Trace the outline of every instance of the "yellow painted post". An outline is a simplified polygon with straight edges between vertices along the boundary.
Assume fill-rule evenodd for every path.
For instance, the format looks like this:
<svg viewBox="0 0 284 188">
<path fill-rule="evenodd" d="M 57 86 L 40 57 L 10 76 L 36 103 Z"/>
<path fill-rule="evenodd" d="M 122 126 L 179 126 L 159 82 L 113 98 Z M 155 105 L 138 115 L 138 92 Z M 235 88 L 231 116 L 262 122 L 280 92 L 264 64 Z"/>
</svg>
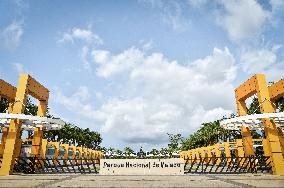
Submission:
<svg viewBox="0 0 284 188">
<path fill-rule="evenodd" d="M 17 142 L 15 149 L 15 158 L 18 158 L 19 157 L 21 153 L 22 139 L 19 139 Z"/>
<path fill-rule="evenodd" d="M 15 158 L 17 154 L 15 149 L 17 144 L 20 140 L 21 127 L 22 123 L 20 120 L 16 119 L 12 120 L 11 120 L 4 150 L 2 163 L 0 171 L 0 175 L 7 175 L 12 174 L 14 165 L 15 163 Z M 20 78 L 16 94 L 16 101 L 13 107 L 13 113 L 17 114 L 21 114 L 23 113 L 25 108 L 24 104 L 26 103 L 27 98 L 26 94 L 28 91 L 27 84 L 28 86 L 28 76 L 24 75 L 23 74 Z"/>
<path fill-rule="evenodd" d="M 267 139 L 263 139 L 262 141 L 263 147 L 264 156 L 267 157 L 271 156 L 271 151 L 269 149 L 268 144 L 269 144 Z"/>
<path fill-rule="evenodd" d="M 266 139 L 267 139 L 269 143 L 268 142 L 269 151 L 271 151 L 271 156 L 272 168 L 273 174 L 280 175 L 284 175 L 284 158 L 282 154 L 281 142 L 279 138 L 279 134 L 278 130 L 274 121 L 270 119 L 263 119 L 262 121 L 265 127 L 264 129 L 265 131 Z M 273 106 L 270 101 L 270 96 L 269 92 L 264 75 L 257 75 L 258 81 L 257 87 L 258 91 L 257 96 L 258 96 L 258 100 L 262 102 L 261 106 L 260 107 L 261 112 L 266 113 L 270 113 L 275 112 Z"/>
<path fill-rule="evenodd" d="M 40 158 L 42 159 L 46 159 L 46 151 L 47 143 L 47 139 L 42 139 L 42 145 L 40 149 L 41 149 L 40 152 Z"/>
<path fill-rule="evenodd" d="M 74 146 L 72 146 L 72 158 L 71 156 L 72 160 L 72 164 L 75 165 L 76 163 L 76 159 L 75 161 L 77 148 Z"/>
<path fill-rule="evenodd" d="M 215 144 L 214 146 L 215 150 L 215 154 L 216 158 L 217 158 L 216 163 L 218 166 L 221 162 L 221 155 L 220 146 L 222 145 L 218 144 Z"/>
<path fill-rule="evenodd" d="M 278 134 L 281 146 L 282 151 L 282 155 L 284 155 L 284 141 L 282 129 L 278 127 L 277 130 L 278 128 Z"/>
<path fill-rule="evenodd" d="M 8 133 L 8 128 L 4 127 L 3 129 L 2 127 L 2 136 L 0 148 L 0 156 L 2 159 L 3 155 L 4 150 L 7 137 Z"/>
<path fill-rule="evenodd" d="M 227 164 L 228 165 L 229 165 L 231 161 L 231 157 L 230 144 L 229 142 L 224 142 L 224 150 L 226 158 Z"/>
<path fill-rule="evenodd" d="M 183 158 L 185 151 L 181 151 L 179 154 L 180 154 L 180 159 L 184 159 L 184 156 Z"/>
<path fill-rule="evenodd" d="M 203 160 L 205 157 L 205 147 L 201 147 L 199 151 L 200 151 L 200 155 Z"/>
<path fill-rule="evenodd" d="M 83 157 L 84 159 L 83 164 L 86 164 L 88 157 L 88 148 L 83 148 Z"/>
<path fill-rule="evenodd" d="M 246 157 L 251 156 L 255 156 L 255 154 L 253 146 L 253 140 L 251 134 L 251 132 L 248 127 L 246 127 L 242 126 L 241 130 L 242 136 L 242 141 L 243 145 L 244 153 Z"/>
<path fill-rule="evenodd" d="M 82 149 L 83 151 L 82 147 L 77 147 L 78 153 L 79 154 L 78 157 L 78 164 L 82 164 Z"/>
<path fill-rule="evenodd" d="M 253 142 L 251 132 L 248 127 L 242 126 L 241 129 L 242 139 L 244 154 L 244 156 L 253 156 L 255 155 L 253 147 Z M 247 115 L 247 110 L 246 105 L 244 100 L 242 101 L 237 101 L 238 114 L 241 116 L 246 115 Z"/>
<path fill-rule="evenodd" d="M 37 157 L 40 156 L 40 151 L 43 131 L 42 127 L 37 127 L 39 128 L 34 128 L 34 135 L 32 141 L 31 154 L 33 157 Z"/>
<path fill-rule="evenodd" d="M 67 165 L 68 164 L 69 164 L 68 158 L 69 156 L 69 144 L 60 144 L 60 145 L 64 150 L 64 156 L 63 157 Z"/>
<path fill-rule="evenodd" d="M 92 158 L 92 154 L 93 150 L 92 149 L 88 149 L 88 162 L 91 163 Z"/>
<path fill-rule="evenodd" d="M 55 164 L 57 167 L 58 163 L 57 160 L 59 155 L 60 143 L 58 142 L 48 142 L 49 145 L 53 146 L 54 150 L 54 154 L 52 159 L 53 159 L 54 166 Z"/>
<path fill-rule="evenodd" d="M 270 157 L 271 156 L 271 152 L 269 147 L 269 143 L 267 139 L 263 139 L 262 142 L 264 154 L 264 157 Z M 271 163 L 271 159 L 267 159 L 269 160 L 266 160 L 266 164 L 270 164 Z"/>
<path fill-rule="evenodd" d="M 31 150 L 32 156 L 40 156 L 41 147 L 42 143 L 43 131 L 42 127 L 36 127 L 38 128 L 34 128 L 34 134 L 32 142 L 32 152 Z M 46 115 L 47 105 L 47 100 L 40 100 L 39 103 L 38 107 L 37 116 L 41 116 L 42 117 Z"/>
<path fill-rule="evenodd" d="M 196 162 L 198 162 L 199 156 L 197 149 L 196 148 L 192 150 L 193 152 L 194 160 L 195 158 Z"/>
<path fill-rule="evenodd" d="M 247 98 L 255 92 L 255 82 L 257 81 L 255 76 L 248 80 L 235 90 L 236 101 L 237 107 L 238 115 L 241 116 L 247 115 L 247 109 L 245 101 Z M 244 155 L 247 156 L 255 156 L 255 154 L 253 148 L 253 143 L 251 134 L 250 130 L 246 127 L 243 126 L 241 129 L 242 138 L 243 142 Z"/>
<path fill-rule="evenodd" d="M 241 139 L 236 139 L 237 151 L 237 156 L 240 157 L 244 157 L 245 156 L 243 144 L 243 140 Z"/>
<path fill-rule="evenodd" d="M 188 154 L 188 158 L 190 161 L 191 163 L 193 160 L 194 159 L 192 150 L 188 150 L 187 152 Z"/>
<path fill-rule="evenodd" d="M 208 147 L 207 151 L 207 155 L 209 164 L 213 164 L 214 160 L 214 158 L 212 152 L 212 146 L 208 146 L 207 149 Z"/>
</svg>

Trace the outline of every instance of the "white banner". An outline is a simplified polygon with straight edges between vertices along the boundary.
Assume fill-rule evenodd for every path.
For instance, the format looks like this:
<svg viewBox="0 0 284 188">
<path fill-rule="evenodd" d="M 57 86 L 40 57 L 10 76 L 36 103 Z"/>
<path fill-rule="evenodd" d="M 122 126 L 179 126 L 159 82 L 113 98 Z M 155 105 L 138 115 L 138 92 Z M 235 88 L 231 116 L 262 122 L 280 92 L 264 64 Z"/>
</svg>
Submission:
<svg viewBox="0 0 284 188">
<path fill-rule="evenodd" d="M 99 174 L 104 175 L 180 175 L 184 174 L 184 162 L 182 159 L 178 158 L 173 158 L 171 159 L 101 159 L 100 162 L 100 169 Z"/>
</svg>

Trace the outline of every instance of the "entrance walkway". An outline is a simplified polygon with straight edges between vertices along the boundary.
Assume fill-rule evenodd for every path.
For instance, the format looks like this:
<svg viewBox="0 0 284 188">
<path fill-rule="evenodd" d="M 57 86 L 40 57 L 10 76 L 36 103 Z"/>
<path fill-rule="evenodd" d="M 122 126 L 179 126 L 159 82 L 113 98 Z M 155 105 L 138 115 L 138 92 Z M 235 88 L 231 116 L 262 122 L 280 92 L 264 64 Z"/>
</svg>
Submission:
<svg viewBox="0 0 284 188">
<path fill-rule="evenodd" d="M 230 175 L 192 175 L 170 176 L 113 176 L 91 175 L 77 175 L 71 174 L 73 175 L 15 175 L 0 177 L 0 187 L 284 187 L 284 176 L 276 176 L 261 174 L 252 174 Z"/>
</svg>

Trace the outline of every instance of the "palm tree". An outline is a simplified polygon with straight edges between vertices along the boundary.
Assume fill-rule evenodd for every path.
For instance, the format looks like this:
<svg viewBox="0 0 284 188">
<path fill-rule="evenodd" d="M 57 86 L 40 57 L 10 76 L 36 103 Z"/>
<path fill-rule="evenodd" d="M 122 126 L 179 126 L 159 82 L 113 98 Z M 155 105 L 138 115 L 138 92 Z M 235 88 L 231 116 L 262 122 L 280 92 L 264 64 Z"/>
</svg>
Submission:
<svg viewBox="0 0 284 188">
<path fill-rule="evenodd" d="M 134 150 L 133 149 L 129 147 L 125 147 L 124 150 L 124 154 L 128 157 L 132 156 L 130 155 L 133 154 L 134 154 Z"/>
<path fill-rule="evenodd" d="M 155 158 L 158 154 L 159 156 L 159 151 L 157 149 L 153 148 L 149 153 L 152 154 Z"/>
</svg>

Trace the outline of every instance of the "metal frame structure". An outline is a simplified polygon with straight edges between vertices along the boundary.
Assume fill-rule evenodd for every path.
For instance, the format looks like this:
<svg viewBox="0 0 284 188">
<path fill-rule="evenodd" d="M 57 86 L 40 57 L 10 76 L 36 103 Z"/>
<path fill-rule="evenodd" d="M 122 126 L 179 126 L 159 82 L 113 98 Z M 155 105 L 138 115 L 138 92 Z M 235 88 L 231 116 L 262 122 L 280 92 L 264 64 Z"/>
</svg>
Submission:
<svg viewBox="0 0 284 188">
<path fill-rule="evenodd" d="M 12 113 L 12 109 L 14 102 L 16 94 L 17 88 L 8 83 L 1 79 L 0 80 L 0 100 L 1 98 L 1 97 L 6 98 L 9 102 L 8 112 Z M 6 141 L 9 128 L 7 127 L 6 127 L 2 129 L 2 138 L 0 146 L 0 157 L 3 157 L 4 150 Z"/>
<path fill-rule="evenodd" d="M 0 113 L 0 128 L 2 128 L 2 141 L 0 147 L 0 158 L 2 158 L 0 170 L 0 175 L 8 175 L 13 173 L 13 171 L 30 172 L 34 172 L 39 170 L 44 171 L 41 167 L 47 167 L 54 168 L 58 171 L 59 168 L 66 167 L 69 171 L 68 166 L 73 167 L 75 174 L 78 170 L 74 169 L 74 165 L 78 167 L 80 172 L 81 172 L 80 168 L 85 168 L 84 165 L 87 165 L 90 172 L 89 164 L 99 163 L 100 158 L 104 155 L 99 151 L 86 148 L 71 146 L 68 144 L 63 144 L 59 142 L 49 142 L 45 139 L 42 138 L 43 134 L 43 131 L 63 129 L 65 122 L 59 119 L 45 117 L 47 108 L 49 93 L 48 89 L 43 86 L 29 75 L 25 74 L 21 74 L 19 79 L 18 88 L 11 85 L 3 80 L 0 80 L 0 95 L 9 101 L 8 113 Z M 32 141 L 31 152 L 31 157 L 20 157 L 21 145 L 22 145 L 21 134 L 21 130 L 33 130 L 34 132 L 33 139 L 25 139 L 25 141 Z M 38 107 L 37 116 L 27 115 L 23 114 L 28 95 L 32 96 L 39 101 Z M 52 158 L 47 158 L 46 153 L 48 144 L 54 147 L 54 154 Z M 60 148 L 64 148 L 64 154 L 63 159 L 59 159 L 59 152 Z M 72 155 L 70 159 L 69 155 L 69 150 L 72 149 Z M 51 173 L 50 169 L 46 171 Z M 47 166 L 52 162 L 51 166 Z"/>
<path fill-rule="evenodd" d="M 246 116 L 247 114 L 246 99 L 250 97 L 255 94 L 257 95 L 260 106 L 261 113 L 274 113 L 276 109 L 272 102 L 278 98 L 284 95 L 284 79 L 280 80 L 274 84 L 269 87 L 266 81 L 265 75 L 261 74 L 256 74 L 248 80 L 235 89 L 235 94 L 236 98 L 237 108 L 239 116 Z M 271 158 L 271 162 L 273 174 L 284 175 L 284 166 L 283 147 L 281 146 L 282 134 L 280 137 L 279 131 L 274 120 L 267 118 L 262 118 L 262 123 L 264 126 L 265 135 L 268 142 L 267 146 L 268 146 L 269 155 Z M 251 133 L 249 128 L 245 126 L 242 126 L 241 129 L 245 156 L 254 156 L 255 154 L 252 145 L 252 138 Z"/>
<path fill-rule="evenodd" d="M 274 103 L 277 99 L 284 96 L 284 78 L 269 86 L 266 83 L 265 75 L 261 74 L 256 74 L 248 80 L 235 89 L 235 94 L 238 113 L 239 117 L 228 119 L 221 121 L 221 125 L 230 130 L 241 130 L 242 135 L 242 139 L 238 139 L 234 142 L 219 144 L 200 148 L 196 148 L 188 151 L 183 151 L 179 154 L 181 158 L 193 158 L 197 162 L 204 160 L 203 163 L 209 160 L 205 158 L 212 158 L 209 164 L 213 162 L 217 165 L 222 162 L 221 158 L 222 152 L 226 160 L 227 165 L 230 164 L 232 149 L 234 152 L 238 159 L 247 158 L 255 158 L 254 147 L 261 146 L 263 147 L 264 157 L 268 160 L 265 160 L 266 165 L 270 165 L 273 174 L 284 175 L 284 141 L 282 129 L 284 128 L 284 112 L 276 113 L 276 107 Z M 260 105 L 261 114 L 247 115 L 246 99 L 256 94 Z M 250 130 L 258 130 L 260 129 L 265 131 L 265 138 L 256 140 L 252 138 Z M 258 141 L 258 144 L 253 143 Z M 258 162 L 253 160 L 253 163 Z"/>
<path fill-rule="evenodd" d="M 37 115 L 40 116 L 45 116 L 46 113 L 49 94 L 49 91 L 43 86 L 29 75 L 25 74 L 21 74 L 19 80 L 17 90 L 14 99 L 14 103 L 12 108 L 11 113 L 16 114 L 23 114 L 28 95 L 30 95 L 35 98 L 39 101 Z M 12 174 L 15 162 L 15 158 L 19 156 L 19 142 L 21 145 L 21 134 L 22 120 L 18 119 L 11 119 L 9 127 L 5 144 L 2 163 L 0 170 L 0 175 L 7 175 Z M 40 155 L 40 151 L 42 139 L 43 132 L 42 127 L 38 127 L 34 129 L 34 136 L 32 142 L 32 155 Z"/>
</svg>

